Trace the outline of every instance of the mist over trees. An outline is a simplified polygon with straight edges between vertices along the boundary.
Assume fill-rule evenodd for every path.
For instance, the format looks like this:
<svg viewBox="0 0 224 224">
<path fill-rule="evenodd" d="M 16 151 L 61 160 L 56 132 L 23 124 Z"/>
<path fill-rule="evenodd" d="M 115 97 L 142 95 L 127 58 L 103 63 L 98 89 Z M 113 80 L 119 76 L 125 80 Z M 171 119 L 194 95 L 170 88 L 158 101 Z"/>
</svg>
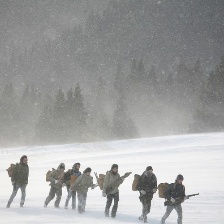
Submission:
<svg viewBox="0 0 224 224">
<path fill-rule="evenodd" d="M 176 75 L 170 74 L 161 76 L 153 66 L 146 70 L 143 59 L 133 59 L 130 63 L 130 73 L 127 74 L 122 71 L 122 65 L 118 64 L 114 77 L 113 85 L 107 82 L 101 77 L 98 78 L 97 83 L 90 92 L 84 92 L 85 86 L 82 86 L 78 83 L 69 89 L 65 90 L 60 89 L 53 94 L 45 94 L 34 86 L 26 85 L 22 94 L 17 95 L 14 87 L 12 83 L 6 85 L 1 93 L 0 104 L 0 124 L 1 144 L 6 146 L 18 144 L 20 145 L 35 144 L 55 144 L 122 139 L 164 135 L 219 131 L 223 131 L 224 127 L 224 121 L 223 117 L 224 103 L 223 91 L 224 85 L 224 56 L 220 61 L 210 75 L 206 76 L 198 60 L 190 69 L 182 60 L 177 67 Z"/>
<path fill-rule="evenodd" d="M 171 1 L 143 0 L 119 0 L 73 1 L 49 1 L 44 3 L 40 1 L 19 1 L 2 1 L 0 12 L 0 122 L 0 146 L 7 146 L 41 144 L 60 144 L 78 142 L 100 141 L 165 135 L 220 131 L 224 130 L 223 112 L 224 108 L 224 58 L 223 54 L 224 46 L 223 11 L 224 5 L 221 0 L 207 1 L 175 0 Z"/>
</svg>

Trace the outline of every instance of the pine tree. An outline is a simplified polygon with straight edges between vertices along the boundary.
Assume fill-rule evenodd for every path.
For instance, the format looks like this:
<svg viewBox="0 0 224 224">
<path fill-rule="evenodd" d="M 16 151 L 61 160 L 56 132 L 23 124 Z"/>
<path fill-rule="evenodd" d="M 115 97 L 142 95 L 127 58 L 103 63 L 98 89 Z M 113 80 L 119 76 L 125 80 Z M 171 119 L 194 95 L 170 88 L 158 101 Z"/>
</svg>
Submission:
<svg viewBox="0 0 224 224">
<path fill-rule="evenodd" d="M 86 130 L 87 120 L 87 114 L 84 103 L 84 98 L 81 92 L 81 89 L 79 84 L 77 84 L 75 88 L 74 97 L 74 104 L 75 122 L 75 127 L 76 139 L 79 140 L 83 140 L 85 136 L 84 135 Z"/>
<path fill-rule="evenodd" d="M 113 132 L 116 139 L 122 139 L 129 138 L 133 138 L 138 136 L 137 129 L 128 114 L 127 110 L 126 99 L 124 93 L 125 92 L 120 92 L 117 102 L 116 108 L 114 112 L 113 119 Z"/>
</svg>

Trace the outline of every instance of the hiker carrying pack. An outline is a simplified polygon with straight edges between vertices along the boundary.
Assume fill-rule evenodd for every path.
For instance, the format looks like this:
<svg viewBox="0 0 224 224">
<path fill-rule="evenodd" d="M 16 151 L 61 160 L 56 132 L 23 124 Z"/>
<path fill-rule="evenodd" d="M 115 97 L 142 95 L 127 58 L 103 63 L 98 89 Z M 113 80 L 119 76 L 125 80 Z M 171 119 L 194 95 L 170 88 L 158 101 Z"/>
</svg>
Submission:
<svg viewBox="0 0 224 224">
<path fill-rule="evenodd" d="M 11 177 L 11 181 L 13 186 L 13 191 L 8 201 L 7 208 L 9 208 L 12 202 L 18 191 L 18 189 L 21 189 L 22 196 L 21 197 L 20 203 L 20 207 L 23 207 L 25 201 L 26 193 L 26 187 L 28 183 L 29 172 L 29 168 L 28 163 L 27 165 L 28 160 L 26 155 L 24 155 L 20 158 L 20 162 L 15 165 L 13 164 L 12 163 L 8 169 L 7 169 L 9 177 Z"/>
<path fill-rule="evenodd" d="M 118 191 L 119 186 L 123 183 L 124 179 L 130 175 L 132 173 L 130 172 L 125 174 L 124 176 L 120 177 L 119 173 L 118 172 L 118 166 L 117 164 L 113 164 L 110 171 L 107 172 L 105 177 L 104 179 L 102 195 L 103 197 L 107 197 L 107 200 L 105 210 L 105 216 L 108 217 L 109 215 L 109 210 L 111 206 L 113 200 L 114 200 L 114 204 L 111 213 L 111 217 L 114 218 L 116 217 L 117 210 L 118 206 L 119 196 L 119 189 Z"/>
<path fill-rule="evenodd" d="M 47 174 L 49 172 L 48 176 L 46 176 L 46 180 L 49 181 L 50 181 L 50 186 L 51 186 L 49 194 L 45 201 L 44 206 L 45 207 L 47 207 L 48 203 L 55 197 L 55 194 L 57 197 L 54 205 L 57 209 L 59 206 L 59 204 L 61 200 L 62 192 L 62 188 L 64 184 L 64 175 L 65 165 L 64 163 L 60 163 L 57 169 L 50 172 L 48 170 Z"/>
<path fill-rule="evenodd" d="M 141 220 L 145 223 L 147 223 L 147 216 L 149 212 L 150 214 L 151 205 L 151 201 L 153 197 L 153 195 L 157 190 L 157 179 L 155 175 L 151 166 L 148 166 L 143 173 L 140 178 L 138 189 L 140 193 L 140 194 L 139 198 L 142 204 L 142 213 L 140 217 L 139 216 L 139 220 Z"/>
<path fill-rule="evenodd" d="M 76 190 L 73 190 L 73 192 L 70 188 L 78 177 L 82 174 L 81 173 L 79 170 L 81 165 L 80 163 L 75 163 L 72 167 L 72 169 L 70 169 L 65 173 L 64 178 L 65 181 L 68 194 L 66 200 L 64 208 L 67 209 L 69 203 L 71 197 L 72 199 L 72 208 L 73 210 L 76 209 Z"/>
</svg>

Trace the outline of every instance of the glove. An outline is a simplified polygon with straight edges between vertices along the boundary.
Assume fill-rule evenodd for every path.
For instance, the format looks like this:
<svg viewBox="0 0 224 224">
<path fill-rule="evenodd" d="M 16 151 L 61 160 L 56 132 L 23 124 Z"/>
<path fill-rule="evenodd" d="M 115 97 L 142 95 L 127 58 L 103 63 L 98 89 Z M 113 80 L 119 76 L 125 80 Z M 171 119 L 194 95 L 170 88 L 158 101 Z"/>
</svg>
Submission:
<svg viewBox="0 0 224 224">
<path fill-rule="evenodd" d="M 157 189 L 155 188 L 153 188 L 152 192 L 153 190 L 153 193 L 156 193 Z"/>
<path fill-rule="evenodd" d="M 67 185 L 64 183 L 63 182 L 62 187 L 65 187 Z"/>
<path fill-rule="evenodd" d="M 184 199 L 184 201 L 190 198 L 187 196 L 185 196 Z"/>
<path fill-rule="evenodd" d="M 91 189 L 93 189 L 98 186 L 97 184 L 93 184 L 91 187 Z"/>
<path fill-rule="evenodd" d="M 107 196 L 106 193 L 103 192 L 102 195 L 102 197 L 106 197 Z"/>
<path fill-rule="evenodd" d="M 55 184 L 57 184 L 59 181 L 60 180 L 55 180 Z"/>
<path fill-rule="evenodd" d="M 169 200 L 173 203 L 176 201 L 174 200 L 176 199 L 172 198 Z"/>
<path fill-rule="evenodd" d="M 143 190 L 142 190 L 139 192 L 143 195 L 145 195 L 147 193 Z"/>
<path fill-rule="evenodd" d="M 11 181 L 12 185 L 16 184 L 15 183 L 15 181 Z"/>
</svg>

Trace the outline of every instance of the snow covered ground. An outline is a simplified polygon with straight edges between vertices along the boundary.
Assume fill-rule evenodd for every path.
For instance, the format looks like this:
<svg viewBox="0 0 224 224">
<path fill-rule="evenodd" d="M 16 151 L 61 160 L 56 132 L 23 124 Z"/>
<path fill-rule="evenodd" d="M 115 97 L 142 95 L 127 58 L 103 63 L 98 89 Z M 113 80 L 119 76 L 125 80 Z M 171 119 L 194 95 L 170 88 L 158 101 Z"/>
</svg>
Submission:
<svg viewBox="0 0 224 224">
<path fill-rule="evenodd" d="M 224 224 L 224 133 L 212 133 L 210 134 L 201 134 L 163 137 L 107 142 L 53 146 L 33 147 L 25 147 L 9 149 L 0 148 L 0 190 L 0 224 L 21 223 L 33 223 L 37 224 L 56 223 L 80 223 L 85 224 L 100 223 L 142 223 L 137 219 L 141 213 L 141 204 L 138 198 L 138 192 L 132 192 L 131 187 L 134 174 L 141 174 L 149 164 L 152 166 L 159 182 L 173 182 L 178 173 L 182 173 L 185 179 L 184 182 L 186 189 L 186 194 L 200 193 L 199 196 L 193 197 L 183 203 L 183 224 Z M 70 209 L 67 210 L 63 209 L 67 193 L 64 187 L 63 194 L 59 210 L 54 208 L 54 200 L 50 202 L 47 208 L 43 207 L 44 201 L 49 192 L 49 183 L 45 181 L 45 175 L 47 170 L 53 167 L 57 167 L 60 162 L 66 163 L 66 169 L 70 168 L 76 162 L 81 162 L 81 172 L 88 166 L 92 168 L 93 172 L 104 173 L 116 162 L 119 166 L 119 172 L 121 175 L 128 171 L 132 171 L 132 175 L 130 175 L 120 187 L 120 199 L 117 217 L 114 219 L 104 217 L 104 210 L 106 199 L 101 196 L 101 191 L 97 188 L 88 192 L 86 211 L 84 214 L 78 214 L 78 212 Z M 10 164 L 18 162 L 20 157 L 25 154 L 28 156 L 30 172 L 29 184 L 27 188 L 27 195 L 24 208 L 19 208 L 20 191 L 17 195 L 12 204 L 10 210 L 5 207 L 11 194 L 12 188 L 11 182 L 5 170 Z M 152 202 L 151 212 L 148 218 L 149 223 L 154 224 L 158 224 L 165 211 L 162 198 L 161 200 L 156 192 Z M 177 216 L 174 210 L 167 220 L 166 224 L 176 223 Z"/>
</svg>

